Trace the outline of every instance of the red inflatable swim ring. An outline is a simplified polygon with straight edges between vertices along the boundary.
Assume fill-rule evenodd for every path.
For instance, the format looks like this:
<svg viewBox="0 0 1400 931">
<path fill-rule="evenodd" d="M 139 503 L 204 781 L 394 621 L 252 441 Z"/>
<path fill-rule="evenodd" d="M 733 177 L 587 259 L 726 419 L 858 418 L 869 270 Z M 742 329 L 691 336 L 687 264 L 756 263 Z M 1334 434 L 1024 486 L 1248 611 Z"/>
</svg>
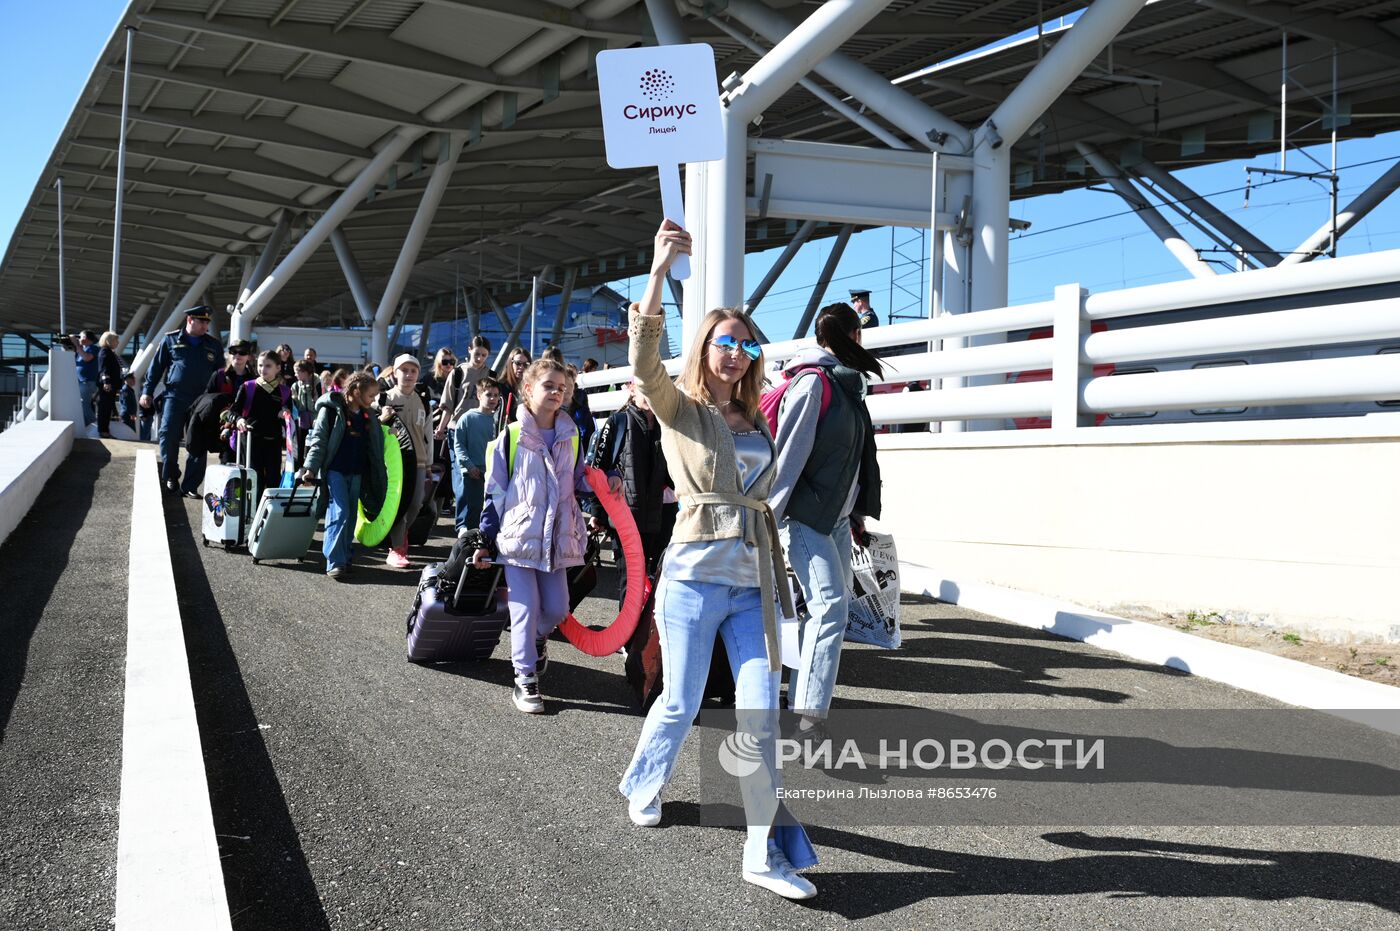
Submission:
<svg viewBox="0 0 1400 931">
<path fill-rule="evenodd" d="M 597 496 L 619 536 L 627 566 L 627 591 L 621 610 L 612 624 L 601 630 L 594 630 L 581 624 L 570 613 L 558 628 L 569 642 L 586 654 L 599 657 L 614 654 L 628 642 L 635 630 L 643 608 L 650 594 L 650 582 L 645 573 L 645 558 L 640 536 L 629 508 L 621 495 L 613 492 L 609 487 L 606 475 L 600 469 L 586 467 L 585 477 Z"/>
</svg>

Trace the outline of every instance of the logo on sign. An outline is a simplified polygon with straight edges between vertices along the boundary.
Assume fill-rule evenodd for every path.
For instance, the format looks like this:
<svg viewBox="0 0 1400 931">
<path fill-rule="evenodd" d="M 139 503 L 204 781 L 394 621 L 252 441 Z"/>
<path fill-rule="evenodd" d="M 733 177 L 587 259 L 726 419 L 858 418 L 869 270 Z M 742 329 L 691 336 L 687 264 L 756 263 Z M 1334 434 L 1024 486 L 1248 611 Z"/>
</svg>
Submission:
<svg viewBox="0 0 1400 931">
<path fill-rule="evenodd" d="M 645 71 L 640 80 L 640 87 L 643 95 L 654 102 L 663 100 L 670 96 L 675 87 L 674 78 L 664 69 L 657 68 Z"/>
<path fill-rule="evenodd" d="M 628 104 L 623 109 L 623 117 L 629 121 L 642 120 L 681 120 L 698 112 L 694 103 L 647 107 Z M 671 97 L 675 89 L 675 81 L 668 71 L 660 67 L 644 71 L 640 78 L 639 85 L 642 95 L 653 102 L 659 102 Z M 676 126 L 649 127 L 649 134 L 666 134 L 676 132 Z"/>
</svg>

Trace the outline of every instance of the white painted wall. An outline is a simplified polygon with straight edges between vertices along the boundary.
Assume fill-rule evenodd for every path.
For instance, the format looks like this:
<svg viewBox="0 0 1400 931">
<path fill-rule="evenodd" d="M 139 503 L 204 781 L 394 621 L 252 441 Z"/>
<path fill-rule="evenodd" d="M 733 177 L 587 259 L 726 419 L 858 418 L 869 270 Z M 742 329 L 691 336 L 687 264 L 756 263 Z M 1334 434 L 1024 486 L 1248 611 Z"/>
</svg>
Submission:
<svg viewBox="0 0 1400 931">
<path fill-rule="evenodd" d="M 0 433 L 0 544 L 4 541 L 26 515 L 37 499 L 48 479 L 71 451 L 73 444 L 73 423 L 69 421 L 46 419 L 20 422 Z"/>
<path fill-rule="evenodd" d="M 1160 611 L 1239 612 L 1324 636 L 1400 639 L 1400 604 L 1393 584 L 1400 574 L 1400 498 L 1394 479 L 1400 472 L 1400 423 L 1395 414 L 1370 417 L 1247 425 L 1193 425 L 1091 430 L 1094 441 L 1019 434 L 979 444 L 976 435 L 907 435 L 882 438 L 885 516 L 878 526 L 896 535 L 901 560 L 928 567 L 945 579 L 998 585 L 1110 610 L 1137 605 Z"/>
</svg>

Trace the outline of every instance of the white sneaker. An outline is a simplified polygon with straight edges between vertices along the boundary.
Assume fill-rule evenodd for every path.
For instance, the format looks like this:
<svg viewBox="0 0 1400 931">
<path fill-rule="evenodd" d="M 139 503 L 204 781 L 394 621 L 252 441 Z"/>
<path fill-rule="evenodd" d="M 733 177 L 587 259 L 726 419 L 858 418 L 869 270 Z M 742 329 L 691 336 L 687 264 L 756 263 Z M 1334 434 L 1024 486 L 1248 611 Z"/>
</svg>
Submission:
<svg viewBox="0 0 1400 931">
<path fill-rule="evenodd" d="M 647 827 L 653 827 L 659 825 L 661 818 L 661 806 L 659 794 L 645 805 L 641 806 L 629 801 L 628 812 L 631 821 L 638 826 Z"/>
<path fill-rule="evenodd" d="M 786 873 L 775 867 L 771 866 L 763 871 L 743 870 L 742 877 L 745 881 L 766 889 L 782 897 L 793 900 L 805 900 L 815 896 L 816 890 L 814 885 L 799 875 Z"/>
<path fill-rule="evenodd" d="M 539 689 L 537 676 L 516 676 L 511 699 L 519 711 L 536 714 L 544 712 L 545 708 Z"/>
<path fill-rule="evenodd" d="M 782 851 L 776 844 L 770 841 L 768 860 L 770 869 L 783 873 L 796 886 L 806 892 L 805 898 L 815 896 L 816 888 L 809 880 L 801 876 Z"/>
</svg>

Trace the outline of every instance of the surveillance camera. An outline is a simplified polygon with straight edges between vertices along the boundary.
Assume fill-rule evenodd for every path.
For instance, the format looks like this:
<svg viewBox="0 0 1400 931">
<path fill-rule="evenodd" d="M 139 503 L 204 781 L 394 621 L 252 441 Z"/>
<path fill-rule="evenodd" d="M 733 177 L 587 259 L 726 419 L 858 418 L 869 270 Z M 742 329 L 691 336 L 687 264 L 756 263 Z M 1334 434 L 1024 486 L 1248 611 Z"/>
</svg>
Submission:
<svg viewBox="0 0 1400 931">
<path fill-rule="evenodd" d="M 1016 218 L 1009 219 L 1009 226 L 1012 231 L 1023 232 L 1031 228 L 1032 224 L 1030 221 Z"/>
<path fill-rule="evenodd" d="M 996 150 L 1003 147 L 1004 141 L 998 132 L 995 123 L 990 119 L 984 124 L 985 136 L 992 150 Z"/>
<path fill-rule="evenodd" d="M 935 145 L 940 147 L 944 146 L 949 136 L 947 132 L 940 131 L 936 129 L 930 129 L 926 134 L 926 138 Z"/>
</svg>

